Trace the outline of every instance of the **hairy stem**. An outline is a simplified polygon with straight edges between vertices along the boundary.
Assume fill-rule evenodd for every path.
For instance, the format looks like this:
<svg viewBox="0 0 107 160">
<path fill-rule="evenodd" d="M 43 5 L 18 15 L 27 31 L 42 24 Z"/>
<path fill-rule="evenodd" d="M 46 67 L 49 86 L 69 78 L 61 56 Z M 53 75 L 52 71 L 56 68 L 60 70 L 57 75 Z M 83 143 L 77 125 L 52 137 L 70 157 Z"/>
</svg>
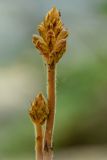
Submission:
<svg viewBox="0 0 107 160">
<path fill-rule="evenodd" d="M 44 146 L 44 160 L 52 160 L 53 158 L 53 133 L 54 124 L 55 108 L 55 66 L 51 67 L 52 66 L 48 65 L 48 90 L 47 88 L 48 96 L 48 104 L 49 112 L 49 116 L 47 120 L 46 127 L 45 135 Z"/>
<path fill-rule="evenodd" d="M 36 143 L 35 148 L 36 156 L 36 160 L 43 160 L 43 137 L 42 133 L 43 135 L 42 130 L 42 126 L 41 125 L 37 125 L 35 126 L 35 130 L 36 134 L 35 132 L 36 136 Z"/>
</svg>

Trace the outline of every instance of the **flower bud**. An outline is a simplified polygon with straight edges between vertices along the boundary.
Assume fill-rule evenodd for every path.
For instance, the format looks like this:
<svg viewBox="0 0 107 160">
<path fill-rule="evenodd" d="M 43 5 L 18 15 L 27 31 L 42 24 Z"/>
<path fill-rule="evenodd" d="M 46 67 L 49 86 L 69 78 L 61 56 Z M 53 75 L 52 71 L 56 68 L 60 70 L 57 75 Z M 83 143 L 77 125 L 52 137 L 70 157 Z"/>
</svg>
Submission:
<svg viewBox="0 0 107 160">
<path fill-rule="evenodd" d="M 30 109 L 29 110 L 29 114 L 34 124 L 40 125 L 44 124 L 47 118 L 48 118 L 49 112 L 48 108 L 47 103 L 44 96 L 43 96 L 41 92 L 40 94 L 38 94 L 32 103 Z"/>
</svg>

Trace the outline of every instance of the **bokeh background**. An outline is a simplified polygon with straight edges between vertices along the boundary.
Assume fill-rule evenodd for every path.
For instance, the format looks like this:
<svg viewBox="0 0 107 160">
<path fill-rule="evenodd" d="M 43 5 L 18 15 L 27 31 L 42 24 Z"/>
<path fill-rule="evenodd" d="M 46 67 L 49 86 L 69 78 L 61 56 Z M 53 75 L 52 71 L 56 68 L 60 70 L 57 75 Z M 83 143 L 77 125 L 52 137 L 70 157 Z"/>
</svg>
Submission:
<svg viewBox="0 0 107 160">
<path fill-rule="evenodd" d="M 69 32 L 67 51 L 61 60 L 57 67 L 57 104 L 56 119 L 54 137 L 55 159 L 60 160 L 105 160 L 107 159 L 107 82 L 107 0 L 101 0 L 47 0 L 0 0 L 0 160 L 30 160 L 34 159 L 34 129 L 28 115 L 28 109 L 32 100 L 39 91 L 42 91 L 46 96 L 46 68 L 41 57 L 31 42 L 32 34 L 37 33 L 37 26 L 42 20 L 44 16 L 51 7 L 55 5 L 62 12 L 62 19 Z"/>
</svg>

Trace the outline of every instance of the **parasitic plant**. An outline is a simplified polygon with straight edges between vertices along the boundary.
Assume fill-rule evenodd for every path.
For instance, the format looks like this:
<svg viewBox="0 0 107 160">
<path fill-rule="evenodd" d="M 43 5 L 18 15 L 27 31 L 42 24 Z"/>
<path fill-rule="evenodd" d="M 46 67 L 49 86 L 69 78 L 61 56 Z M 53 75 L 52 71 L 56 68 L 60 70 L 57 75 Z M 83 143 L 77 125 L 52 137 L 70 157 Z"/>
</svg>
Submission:
<svg viewBox="0 0 107 160">
<path fill-rule="evenodd" d="M 37 137 L 36 140 L 37 141 L 36 144 L 35 148 L 36 154 L 36 159 L 39 160 L 43 160 L 43 131 L 42 126 L 45 122 L 46 118 L 47 119 L 49 112 L 48 108 L 47 103 L 43 95 L 42 94 L 41 92 L 40 94 L 38 94 L 32 103 L 30 108 L 29 110 L 29 114 L 34 125 L 36 137 Z"/>
<path fill-rule="evenodd" d="M 55 89 L 56 81 L 55 83 L 56 71 L 56 65 L 59 61 L 63 55 L 66 49 L 66 39 L 68 35 L 68 31 L 65 29 L 63 24 L 60 18 L 61 16 L 60 12 L 55 8 L 57 7 L 53 7 L 47 14 L 42 23 L 38 26 L 39 35 L 33 35 L 32 40 L 33 43 L 35 47 L 39 50 L 41 55 L 42 55 L 47 67 L 47 94 L 47 100 L 45 100 L 44 96 L 41 94 L 37 95 L 36 99 L 33 102 L 29 111 L 30 116 L 34 125 L 36 129 L 37 136 L 36 140 L 36 160 L 52 160 L 53 158 L 53 130 L 54 126 L 55 108 L 55 95 L 56 97 Z M 45 134 L 43 134 L 43 127 L 42 127 L 45 123 Z"/>
</svg>

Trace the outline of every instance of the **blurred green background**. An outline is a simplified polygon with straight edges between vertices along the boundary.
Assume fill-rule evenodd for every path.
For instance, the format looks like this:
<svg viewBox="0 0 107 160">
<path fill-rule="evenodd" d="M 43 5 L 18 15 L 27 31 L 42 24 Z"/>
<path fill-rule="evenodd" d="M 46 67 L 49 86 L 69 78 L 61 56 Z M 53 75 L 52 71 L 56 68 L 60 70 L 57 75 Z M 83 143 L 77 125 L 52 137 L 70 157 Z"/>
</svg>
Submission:
<svg viewBox="0 0 107 160">
<path fill-rule="evenodd" d="M 92 152 L 88 152 L 89 156 L 84 159 L 88 160 L 89 157 L 95 159 L 96 155 L 103 160 L 102 150 L 104 151 L 104 156 L 107 151 L 106 147 L 107 141 L 107 1 L 105 0 L 55 0 L 11 0 L 0 0 L 0 160 L 29 160 L 34 159 L 34 129 L 28 115 L 28 109 L 31 102 L 37 93 L 42 90 L 46 96 L 46 68 L 39 53 L 34 47 L 31 41 L 32 37 L 32 34 L 37 33 L 37 26 L 42 20 L 44 16 L 51 7 L 55 5 L 62 12 L 62 19 L 69 32 L 67 51 L 61 60 L 57 67 L 57 106 L 54 139 L 54 145 L 56 156 L 57 157 L 61 158 L 62 152 L 67 154 L 66 158 L 80 160 L 86 152 L 90 148 L 89 146 L 99 146 L 104 147 L 104 149 L 98 149 L 95 154 L 91 154 L 96 150 L 92 148 Z M 86 148 L 81 151 L 84 145 L 89 147 Z M 107 160 L 107 154 L 106 155 Z"/>
</svg>

